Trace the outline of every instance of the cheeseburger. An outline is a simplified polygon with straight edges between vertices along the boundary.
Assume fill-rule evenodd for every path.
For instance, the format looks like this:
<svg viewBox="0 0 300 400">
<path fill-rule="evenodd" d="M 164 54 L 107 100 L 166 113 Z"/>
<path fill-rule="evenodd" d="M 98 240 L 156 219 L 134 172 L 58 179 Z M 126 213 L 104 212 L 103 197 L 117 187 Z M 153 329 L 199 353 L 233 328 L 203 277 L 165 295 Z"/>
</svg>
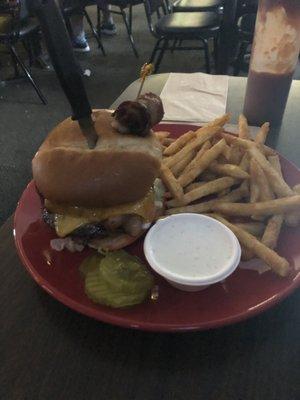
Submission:
<svg viewBox="0 0 300 400">
<path fill-rule="evenodd" d="M 98 249 L 112 250 L 119 249 L 133 242 L 146 230 L 157 215 L 157 206 L 161 207 L 162 201 L 157 196 L 158 181 L 161 159 L 161 146 L 150 128 L 162 119 L 163 111 L 160 99 L 151 93 L 141 97 L 138 101 L 122 103 L 114 113 L 103 110 L 95 110 L 92 116 L 98 139 L 94 148 L 90 149 L 78 123 L 70 118 L 62 122 L 50 133 L 37 152 L 32 162 L 33 176 L 38 191 L 43 199 L 43 220 L 55 229 L 58 239 L 52 241 L 53 247 L 60 250 L 66 247 L 71 250 L 80 250 L 86 245 Z"/>
</svg>

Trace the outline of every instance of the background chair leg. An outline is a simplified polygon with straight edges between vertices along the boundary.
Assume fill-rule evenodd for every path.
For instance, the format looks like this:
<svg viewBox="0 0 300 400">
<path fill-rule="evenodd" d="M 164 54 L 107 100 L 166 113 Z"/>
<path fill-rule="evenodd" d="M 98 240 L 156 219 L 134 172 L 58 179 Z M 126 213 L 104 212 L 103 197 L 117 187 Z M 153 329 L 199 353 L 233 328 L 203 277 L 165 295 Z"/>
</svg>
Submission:
<svg viewBox="0 0 300 400">
<path fill-rule="evenodd" d="M 213 38 L 213 51 L 214 59 L 215 69 L 217 68 L 218 62 L 218 44 L 219 46 L 218 39 L 219 39 L 218 35 Z"/>
<path fill-rule="evenodd" d="M 29 65 L 29 67 L 32 67 L 34 60 L 33 52 L 32 47 L 30 41 L 27 37 L 26 39 L 23 39 L 22 42 L 24 48 L 28 55 Z"/>
<path fill-rule="evenodd" d="M 154 73 L 157 73 L 163 57 L 164 53 L 168 46 L 168 40 L 166 39 L 164 39 L 161 50 L 160 51 L 158 55 L 157 62 L 155 64 Z"/>
<path fill-rule="evenodd" d="M 97 26 L 96 24 L 97 28 L 97 31 L 100 32 L 101 28 L 101 11 L 99 6 L 97 4 Z"/>
<path fill-rule="evenodd" d="M 242 42 L 240 45 L 240 46 L 237 58 L 235 62 L 233 75 L 236 76 L 238 75 L 242 66 L 243 61 L 248 47 L 248 43 L 246 42 Z"/>
<path fill-rule="evenodd" d="M 129 15 L 128 20 L 129 28 L 132 35 L 132 25 L 133 11 L 133 7 L 131 3 L 129 6 Z"/>
<path fill-rule="evenodd" d="M 6 45 L 7 49 L 10 53 L 12 62 L 14 67 L 14 74 L 13 79 L 16 78 L 18 78 L 20 74 L 18 66 L 18 63 L 10 47 L 10 46 Z"/>
<path fill-rule="evenodd" d="M 171 53 L 173 54 L 174 51 L 178 42 L 178 39 L 174 39 L 171 47 Z"/>
<path fill-rule="evenodd" d="M 99 34 L 95 28 L 86 10 L 84 9 L 83 13 L 89 25 L 93 35 L 95 38 L 98 44 L 98 48 L 101 48 L 102 53 L 105 57 L 106 54 L 100 37 Z"/>
<path fill-rule="evenodd" d="M 206 73 L 210 74 L 211 70 L 210 69 L 210 63 L 209 50 L 208 43 L 206 39 L 202 39 L 202 41 L 204 46 L 205 62 Z"/>
<path fill-rule="evenodd" d="M 69 33 L 71 40 L 71 42 L 74 38 L 73 30 L 71 25 L 69 16 L 65 15 L 64 14 L 64 19 L 68 33 Z"/>
<path fill-rule="evenodd" d="M 138 54 L 134 41 L 132 34 L 131 28 L 129 23 L 128 22 L 126 14 L 124 10 L 120 8 L 121 15 L 122 15 L 127 32 L 129 40 L 130 40 L 131 46 L 133 50 L 135 56 L 138 58 L 139 55 Z"/>
<path fill-rule="evenodd" d="M 162 40 L 163 39 L 158 39 L 154 47 L 149 60 L 148 62 L 150 63 L 154 63 L 155 57 L 157 53 L 159 46 L 159 45 Z"/>
<path fill-rule="evenodd" d="M 47 105 L 47 102 L 45 98 L 35 82 L 32 77 L 29 71 L 24 64 L 17 54 L 17 53 L 13 45 L 10 45 L 10 50 L 11 54 L 15 61 L 16 62 L 18 63 L 25 74 L 27 78 L 30 82 L 34 88 L 39 97 L 43 104 Z"/>
</svg>

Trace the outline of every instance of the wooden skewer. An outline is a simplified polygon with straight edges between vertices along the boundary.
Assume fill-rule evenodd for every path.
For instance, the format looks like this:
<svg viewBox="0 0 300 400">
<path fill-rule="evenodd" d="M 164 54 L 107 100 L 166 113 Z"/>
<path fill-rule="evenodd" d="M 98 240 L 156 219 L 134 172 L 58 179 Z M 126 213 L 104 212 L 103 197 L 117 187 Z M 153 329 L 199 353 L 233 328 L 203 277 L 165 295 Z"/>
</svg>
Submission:
<svg viewBox="0 0 300 400">
<path fill-rule="evenodd" d="M 141 82 L 136 99 L 137 99 L 140 97 L 145 81 L 147 76 L 151 75 L 151 72 L 152 74 L 154 68 L 152 64 L 145 63 L 141 68 L 140 74 Z"/>
</svg>

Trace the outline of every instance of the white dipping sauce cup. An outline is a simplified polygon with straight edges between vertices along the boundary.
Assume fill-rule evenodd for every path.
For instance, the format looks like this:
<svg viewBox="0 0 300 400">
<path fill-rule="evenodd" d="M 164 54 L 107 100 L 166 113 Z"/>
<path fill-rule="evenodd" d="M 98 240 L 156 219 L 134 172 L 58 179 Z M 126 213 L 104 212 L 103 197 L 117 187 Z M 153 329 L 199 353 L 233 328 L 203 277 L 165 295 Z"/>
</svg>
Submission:
<svg viewBox="0 0 300 400">
<path fill-rule="evenodd" d="M 170 284 L 179 289 L 186 291 L 196 291 L 201 290 L 212 284 L 222 281 L 235 271 L 240 261 L 241 253 L 240 245 L 236 237 L 233 232 L 220 222 L 210 217 L 199 214 L 186 213 L 169 216 L 160 220 L 149 229 L 144 241 L 144 251 L 146 259 L 154 271 L 166 279 Z"/>
</svg>

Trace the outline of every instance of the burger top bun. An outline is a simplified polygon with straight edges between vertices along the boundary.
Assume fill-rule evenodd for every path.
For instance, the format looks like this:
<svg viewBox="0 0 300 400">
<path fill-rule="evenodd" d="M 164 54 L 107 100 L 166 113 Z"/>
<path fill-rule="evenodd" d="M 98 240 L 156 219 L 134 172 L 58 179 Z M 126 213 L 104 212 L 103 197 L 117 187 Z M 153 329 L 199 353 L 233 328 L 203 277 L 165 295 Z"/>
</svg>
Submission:
<svg viewBox="0 0 300 400">
<path fill-rule="evenodd" d="M 95 124 L 95 129 L 99 137 L 95 149 L 89 149 L 85 138 L 82 134 L 77 121 L 68 118 L 52 130 L 36 154 L 32 162 L 33 177 L 40 193 L 46 198 L 53 202 L 85 207 L 98 207 L 113 206 L 138 200 L 146 195 L 159 173 L 161 158 L 161 146 L 151 131 L 147 137 L 121 134 L 111 126 L 113 118 L 110 112 L 103 110 L 97 110 L 92 113 Z"/>
</svg>

